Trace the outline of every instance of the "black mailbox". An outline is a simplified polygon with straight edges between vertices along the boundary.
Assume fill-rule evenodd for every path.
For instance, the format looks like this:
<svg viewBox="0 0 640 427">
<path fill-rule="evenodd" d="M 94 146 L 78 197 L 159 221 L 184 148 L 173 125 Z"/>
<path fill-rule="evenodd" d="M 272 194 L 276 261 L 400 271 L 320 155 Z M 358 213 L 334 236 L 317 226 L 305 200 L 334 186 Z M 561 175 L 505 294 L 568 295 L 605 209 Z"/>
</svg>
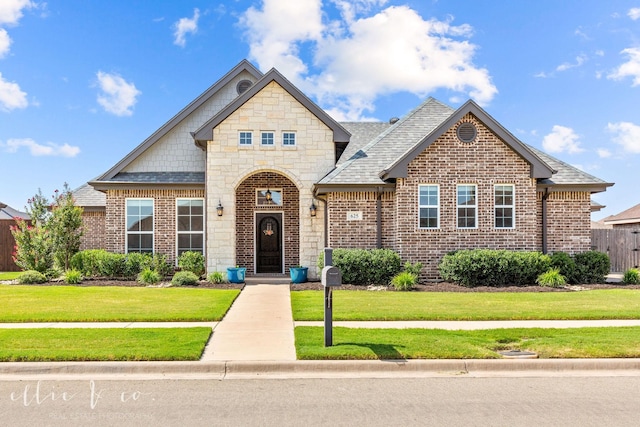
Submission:
<svg viewBox="0 0 640 427">
<path fill-rule="evenodd" d="M 326 266 L 322 269 L 321 282 L 325 287 L 330 286 L 342 286 L 342 278 L 341 271 L 337 267 L 331 266 Z"/>
</svg>

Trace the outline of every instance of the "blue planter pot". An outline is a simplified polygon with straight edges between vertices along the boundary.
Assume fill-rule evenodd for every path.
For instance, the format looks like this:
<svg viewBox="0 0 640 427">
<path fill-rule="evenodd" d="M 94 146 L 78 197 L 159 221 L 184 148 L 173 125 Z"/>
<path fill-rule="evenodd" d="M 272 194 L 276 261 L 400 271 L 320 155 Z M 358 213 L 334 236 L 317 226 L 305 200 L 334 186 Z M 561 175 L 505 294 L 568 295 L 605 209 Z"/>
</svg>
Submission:
<svg viewBox="0 0 640 427">
<path fill-rule="evenodd" d="M 228 281 L 231 283 L 243 283 L 245 282 L 245 278 L 246 268 L 242 267 L 228 267 L 227 270 Z"/>
<path fill-rule="evenodd" d="M 290 270 L 290 275 L 292 283 L 303 283 L 307 281 L 308 269 L 308 267 L 291 267 Z"/>
</svg>

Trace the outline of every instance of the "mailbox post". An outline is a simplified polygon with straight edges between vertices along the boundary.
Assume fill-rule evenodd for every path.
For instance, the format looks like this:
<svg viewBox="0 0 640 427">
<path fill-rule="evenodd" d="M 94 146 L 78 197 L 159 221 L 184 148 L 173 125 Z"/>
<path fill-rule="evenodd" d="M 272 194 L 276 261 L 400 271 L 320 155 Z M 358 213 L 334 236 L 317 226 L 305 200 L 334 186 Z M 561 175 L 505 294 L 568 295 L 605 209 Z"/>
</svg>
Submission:
<svg viewBox="0 0 640 427">
<path fill-rule="evenodd" d="M 340 270 L 336 267 L 332 266 L 332 249 L 325 247 L 324 254 L 325 265 L 322 271 L 321 282 L 324 288 L 324 347 L 332 346 L 332 286 L 340 286 L 342 283 L 342 278 Z"/>
</svg>

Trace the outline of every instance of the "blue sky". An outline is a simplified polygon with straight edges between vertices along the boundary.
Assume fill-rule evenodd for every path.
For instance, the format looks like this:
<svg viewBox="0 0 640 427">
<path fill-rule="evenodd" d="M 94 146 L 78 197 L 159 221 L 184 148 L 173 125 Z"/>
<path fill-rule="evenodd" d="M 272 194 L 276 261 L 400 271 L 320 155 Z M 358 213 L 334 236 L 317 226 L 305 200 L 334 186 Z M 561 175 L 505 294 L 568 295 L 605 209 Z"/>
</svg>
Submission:
<svg viewBox="0 0 640 427">
<path fill-rule="evenodd" d="M 267 0 L 263 1 L 77 0 L 1 0 L 0 9 L 0 201 L 21 210 L 40 187 L 46 197 L 67 182 L 73 189 L 107 170 L 245 57 L 265 72 L 274 66 L 338 120 L 381 119 L 404 115 L 429 95 L 457 108 L 470 97 L 521 140 L 616 185 L 593 199 L 608 207 L 592 216 L 597 220 L 640 203 L 638 168 L 640 151 L 640 0 L 526 0 L 412 0 Z"/>
</svg>

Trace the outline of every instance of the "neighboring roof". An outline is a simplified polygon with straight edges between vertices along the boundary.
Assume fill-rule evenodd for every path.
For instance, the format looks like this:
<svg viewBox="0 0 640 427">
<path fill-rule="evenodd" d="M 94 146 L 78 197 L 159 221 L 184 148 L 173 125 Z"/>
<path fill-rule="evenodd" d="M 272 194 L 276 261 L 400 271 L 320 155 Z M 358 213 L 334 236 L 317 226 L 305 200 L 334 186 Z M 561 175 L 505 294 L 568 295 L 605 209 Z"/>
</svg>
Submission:
<svg viewBox="0 0 640 427">
<path fill-rule="evenodd" d="M 624 211 L 614 215 L 608 217 L 603 220 L 604 224 L 610 225 L 619 224 L 627 224 L 640 223 L 640 203 Z"/>
<path fill-rule="evenodd" d="M 86 183 L 78 188 L 72 191 L 72 193 L 76 206 L 80 206 L 84 208 L 98 207 L 102 207 L 106 206 L 106 197 L 105 193 L 96 190 L 88 184 Z"/>
<path fill-rule="evenodd" d="M 597 212 L 601 210 L 606 207 L 606 206 L 592 199 L 591 202 L 590 207 L 590 211 L 593 212 Z"/>
<path fill-rule="evenodd" d="M 271 82 L 276 82 L 308 110 L 333 131 L 333 138 L 334 142 L 348 142 L 351 135 L 337 122 L 282 75 L 274 67 L 260 79 L 212 118 L 208 121 L 192 134 L 195 141 L 196 145 L 202 148 L 206 148 L 206 142 L 212 139 L 213 129 L 248 101 Z"/>
<path fill-rule="evenodd" d="M 470 113 L 472 114 L 493 132 L 516 153 L 531 165 L 531 178 L 549 178 L 555 171 L 551 168 L 501 125 L 473 101 L 469 100 L 445 120 L 440 123 L 438 127 L 434 129 L 421 141 L 410 150 L 402 156 L 396 159 L 380 172 L 380 176 L 384 179 L 406 177 L 408 164 L 466 115 Z"/>
<path fill-rule="evenodd" d="M 17 210 L 1 202 L 0 203 L 0 220 L 11 220 L 15 218 L 30 219 L 30 216 L 26 213 Z"/>
<path fill-rule="evenodd" d="M 532 151 L 546 163 L 557 171 L 552 177 L 538 181 L 538 186 L 550 186 L 581 189 L 585 191 L 596 192 L 605 191 L 607 187 L 614 185 L 587 173 L 560 160 L 531 146 L 527 146 Z"/>
<path fill-rule="evenodd" d="M 140 155 L 170 131 L 193 112 L 206 102 L 222 88 L 237 76 L 245 70 L 258 80 L 263 74 L 249 62 L 243 59 L 242 61 L 188 105 L 156 131 L 113 167 L 98 178 L 97 181 L 108 180 L 120 172 Z"/>
</svg>

